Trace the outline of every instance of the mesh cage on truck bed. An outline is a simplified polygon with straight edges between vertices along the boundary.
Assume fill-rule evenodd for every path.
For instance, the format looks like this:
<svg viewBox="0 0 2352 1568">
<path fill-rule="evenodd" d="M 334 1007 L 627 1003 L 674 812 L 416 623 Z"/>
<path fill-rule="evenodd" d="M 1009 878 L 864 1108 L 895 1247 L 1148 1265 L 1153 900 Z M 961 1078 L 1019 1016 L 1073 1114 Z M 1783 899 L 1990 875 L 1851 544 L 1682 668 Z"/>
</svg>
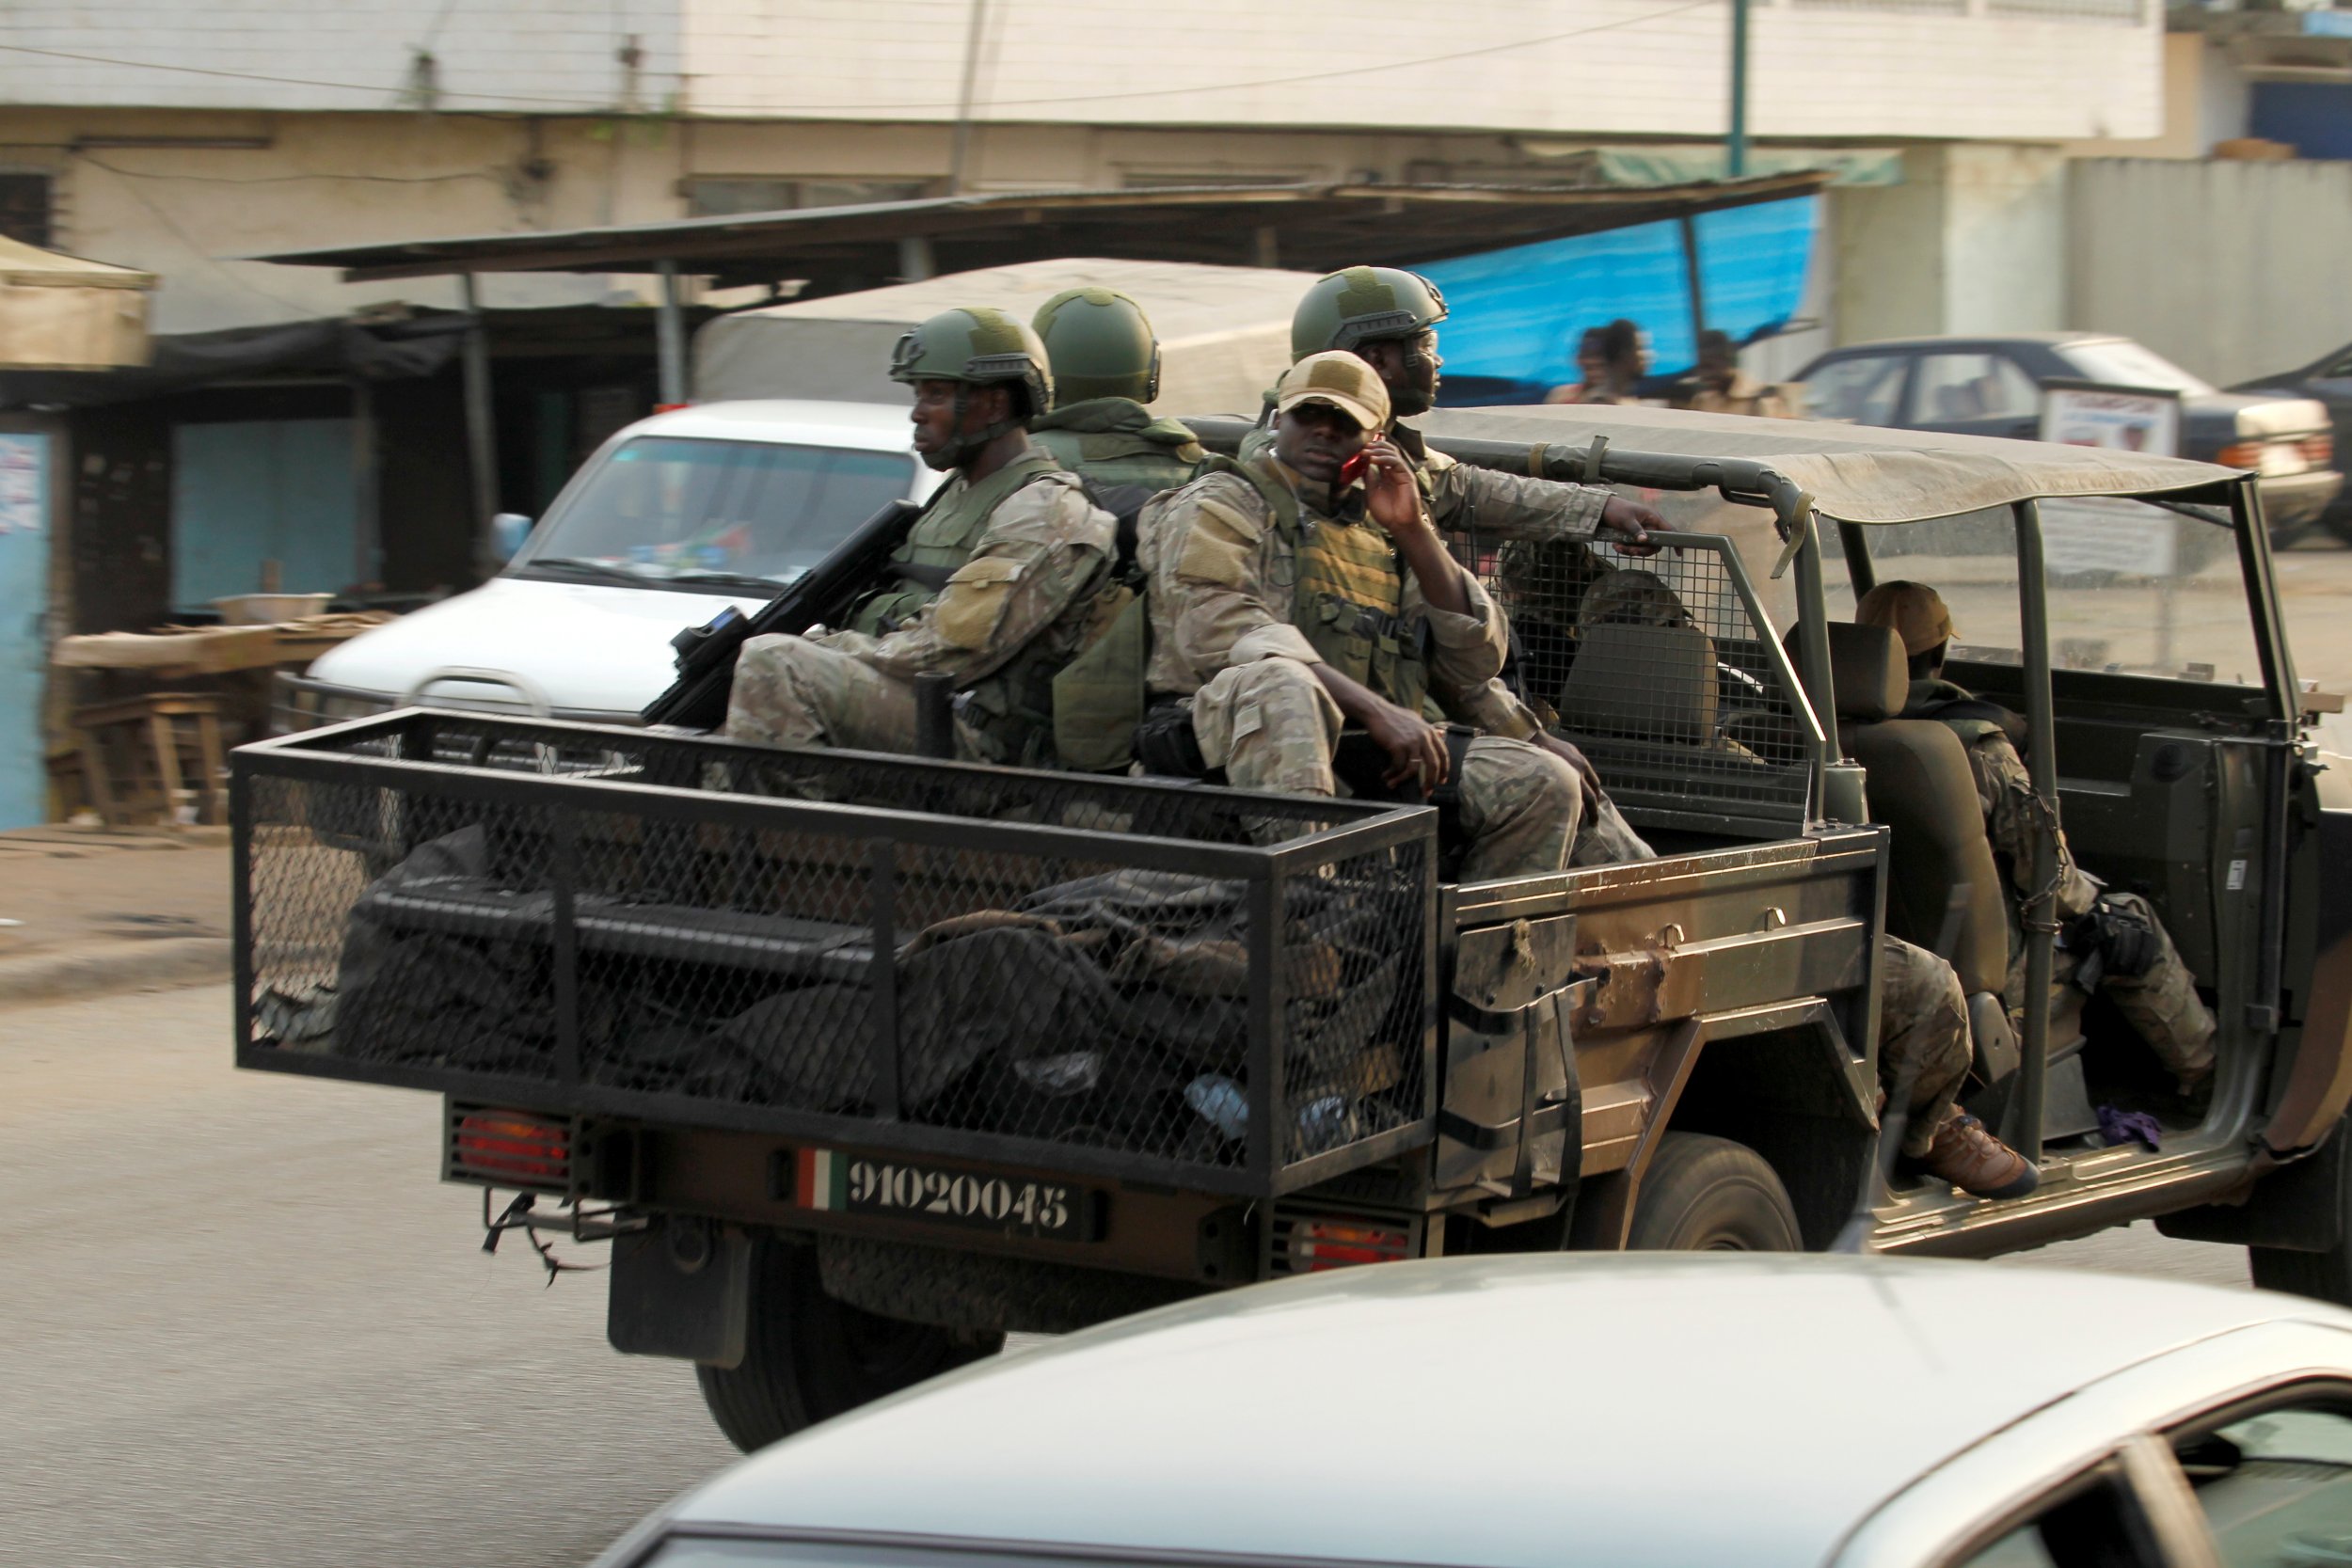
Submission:
<svg viewBox="0 0 2352 1568">
<path fill-rule="evenodd" d="M 770 749 L 697 736 L 408 709 L 246 747 L 233 756 L 240 1065 L 433 1089 L 473 1101 L 759 1132 L 1271 1196 L 1383 1158 L 1427 1137 L 1433 1119 L 1436 813 L 1375 803 L 1276 798 L 1180 784 L 1002 770 L 868 753 Z"/>
<path fill-rule="evenodd" d="M 1512 620 L 1518 677 L 1528 698 L 1558 714 L 1558 726 L 1597 767 L 1613 800 L 1637 825 L 1778 839 L 1801 831 L 1806 819 L 1812 762 L 1826 742 L 1792 665 L 1748 577 L 1734 540 L 1716 535 L 1678 532 L 1658 536 L 1664 548 L 1643 558 L 1576 539 L 1455 540 L 1456 555 L 1480 578 Z"/>
</svg>

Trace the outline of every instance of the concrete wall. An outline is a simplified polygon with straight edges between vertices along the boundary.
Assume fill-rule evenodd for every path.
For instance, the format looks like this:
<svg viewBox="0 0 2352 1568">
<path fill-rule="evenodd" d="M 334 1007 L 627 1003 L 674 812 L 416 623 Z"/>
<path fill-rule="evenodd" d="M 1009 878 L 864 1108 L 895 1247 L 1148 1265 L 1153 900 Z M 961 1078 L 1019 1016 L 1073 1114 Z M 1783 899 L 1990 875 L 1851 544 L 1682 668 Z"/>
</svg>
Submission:
<svg viewBox="0 0 2352 1568">
<path fill-rule="evenodd" d="M 2344 286 L 2344 257 L 2352 254 L 2352 162 L 2088 160 L 2069 169 L 2067 325 L 2125 333 L 2219 385 L 2300 366 L 2352 339 L 2352 294 Z"/>
<path fill-rule="evenodd" d="M 2064 323 L 2064 157 L 2054 148 L 1961 145 L 1939 150 L 1946 172 L 1944 332 L 1986 333 L 2053 330 Z"/>
<path fill-rule="evenodd" d="M 1840 343 L 1924 334 L 2048 330 L 2064 323 L 2064 155 L 2050 147 L 1958 144 L 1907 151 L 1902 184 L 1833 190 L 1828 241 L 1834 261 L 1835 333 Z"/>
<path fill-rule="evenodd" d="M 345 111 L 430 107 L 445 112 L 579 113 L 663 110 L 678 93 L 680 0 L 11 0 L 6 8 L 8 51 L 0 53 L 0 103 Z"/>
<path fill-rule="evenodd" d="M 1122 21 L 1093 0 L 1002 0 L 987 8 L 977 96 L 985 119 L 1084 122 L 1504 127 L 1531 131 L 1682 135 L 1720 134 L 1726 102 L 1726 11 L 1716 6 L 1661 8 L 1647 0 L 1492 0 L 1437 17 L 1422 0 L 1357 0 L 1343 27 L 1299 26 L 1295 10 L 1253 0 L 1201 0 Z M 1772 4 L 1753 10 L 1753 127 L 1759 135 L 2050 137 L 2153 135 L 2158 127 L 2160 11 L 2147 5 L 2137 22 Z M 952 117 L 960 93 L 968 8 L 933 0 L 685 0 L 684 40 L 691 106 L 703 113 L 931 119 Z"/>
<path fill-rule="evenodd" d="M 2199 158 L 2207 156 L 2216 142 L 2248 135 L 2249 86 L 2244 71 L 2233 59 L 2225 42 L 2203 32 L 2169 33 L 2163 40 L 2161 125 L 2153 137 L 2114 136 L 2069 143 L 2064 150 L 2074 157 Z"/>
<path fill-rule="evenodd" d="M 407 107 L 543 114 L 686 111 L 711 117 L 943 123 L 957 114 L 974 6 L 966 0 L 264 0 L 234 7 L 173 0 L 14 0 L 0 71 L 0 103 L 369 112 Z M 977 115 L 989 123 L 1289 126 L 1707 136 L 1724 130 L 1727 49 L 1724 8 L 1633 0 L 1492 0 L 1438 14 L 1422 0 L 1355 0 L 1341 25 L 1300 25 L 1295 8 L 1254 0 L 1194 0 L 1175 9 L 1088 0 L 992 0 L 979 39 Z M 2137 20 L 2074 13 L 2033 18 L 1963 0 L 1946 12 L 1912 6 L 1781 4 L 1754 8 L 1752 128 L 1759 135 L 2046 139 L 2155 135 L 2160 125 L 2161 8 L 2141 0 Z"/>
</svg>

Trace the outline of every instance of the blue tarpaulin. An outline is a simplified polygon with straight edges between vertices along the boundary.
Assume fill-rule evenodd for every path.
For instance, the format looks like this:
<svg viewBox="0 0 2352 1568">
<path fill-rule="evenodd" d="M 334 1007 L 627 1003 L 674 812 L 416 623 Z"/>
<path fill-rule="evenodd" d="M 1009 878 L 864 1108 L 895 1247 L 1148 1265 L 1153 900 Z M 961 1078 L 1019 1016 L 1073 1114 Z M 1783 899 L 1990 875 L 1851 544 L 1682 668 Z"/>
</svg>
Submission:
<svg viewBox="0 0 2352 1568">
<path fill-rule="evenodd" d="M 1699 314 L 1692 296 L 1692 264 L 1686 238 L 1694 239 L 1705 324 L 1744 342 L 1780 329 L 1800 307 L 1820 217 L 1820 198 L 1806 197 L 1702 213 L 1688 221 L 1672 220 L 1521 245 L 1418 267 L 1442 289 L 1451 311 L 1441 336 L 1445 364 L 1441 401 L 1454 405 L 1539 401 L 1550 388 L 1578 380 L 1572 356 L 1583 331 L 1622 317 L 1632 320 L 1646 335 L 1653 376 L 1678 374 L 1694 364 Z"/>
</svg>

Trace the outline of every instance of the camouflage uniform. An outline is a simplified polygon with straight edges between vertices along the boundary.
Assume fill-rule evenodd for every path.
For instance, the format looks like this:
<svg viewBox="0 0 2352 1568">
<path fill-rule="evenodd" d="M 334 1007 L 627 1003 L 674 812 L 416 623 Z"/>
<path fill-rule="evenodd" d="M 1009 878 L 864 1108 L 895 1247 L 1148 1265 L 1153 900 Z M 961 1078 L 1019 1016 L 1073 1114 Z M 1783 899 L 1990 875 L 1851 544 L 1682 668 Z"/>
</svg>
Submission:
<svg viewBox="0 0 2352 1568">
<path fill-rule="evenodd" d="M 1466 465 L 1428 446 L 1425 437 L 1412 426 L 1392 420 L 1385 432 L 1411 465 L 1435 527 L 1456 541 L 1585 541 L 1595 536 L 1612 492 L 1605 487 L 1575 484 Z M 1245 462 L 1271 449 L 1272 431 L 1262 427 L 1245 436 L 1238 453 Z"/>
<path fill-rule="evenodd" d="M 2054 918 L 2062 925 L 2076 921 L 2102 902 L 2148 926 L 2157 951 L 2144 974 L 2131 977 L 2108 971 L 2100 977 L 2099 990 L 2109 998 L 2169 1069 L 2183 1080 L 2201 1077 L 2215 1060 L 2216 1020 L 2195 992 L 2194 979 L 2146 898 L 2134 894 L 2105 891 L 2074 863 L 2062 828 L 2051 822 L 2057 855 Z M 1993 850 L 2007 864 L 2014 892 L 2013 911 L 2034 896 L 2031 857 L 2042 817 L 2026 765 L 2010 736 L 1995 720 L 1958 717 L 1946 720 L 1963 740 Z M 1905 716 L 1938 718 L 1940 705 L 1974 701 L 1966 690 L 1946 680 L 1914 681 Z M 2013 1011 L 2022 1007 L 2025 994 L 2023 941 L 2015 942 L 2005 999 Z M 2071 983 L 2086 956 L 2060 948 L 2054 956 L 2054 984 Z"/>
<path fill-rule="evenodd" d="M 1313 582 L 1324 559 L 1375 591 L 1384 579 L 1392 611 L 1365 668 L 1344 670 L 1385 698 L 1419 710 L 1419 683 L 1442 712 L 1474 724 L 1473 706 L 1501 669 L 1507 642 L 1499 612 L 1473 578 L 1463 576 L 1470 613 L 1454 615 L 1430 607 L 1375 524 L 1333 516 L 1327 490 L 1286 468 L 1268 451 L 1241 466 L 1219 467 L 1146 508 L 1138 536 L 1152 626 L 1151 690 L 1189 699 L 1193 730 L 1204 761 L 1238 787 L 1322 795 L 1338 793 L 1332 760 L 1343 716 L 1311 667 L 1327 661 L 1316 640 L 1332 636 L 1329 623 L 1301 613 L 1302 571 Z M 1581 814 L 1582 781 L 1565 762 L 1523 742 L 1485 735 L 1471 740 L 1460 772 L 1461 823 L 1470 845 L 1462 875 L 1471 880 L 1560 869 L 1566 864 Z M 1429 634 L 1425 667 L 1414 667 L 1423 626 Z"/>
<path fill-rule="evenodd" d="M 1907 1084 L 1908 1119 L 1900 1145 L 1904 1155 L 1925 1157 L 1944 1121 L 1950 1117 L 1972 1060 L 1970 1029 L 1962 985 L 1952 966 L 1933 954 L 1889 935 L 1882 937 L 1881 1031 L 1877 1074 L 1890 1100 Z"/>
<path fill-rule="evenodd" d="M 1568 863 L 1574 868 L 1656 859 L 1656 852 L 1626 820 L 1606 792 L 1582 780 L 1581 812 Z M 1544 720 L 1498 678 L 1458 703 L 1454 717 L 1491 736 L 1533 743 L 1533 737 L 1547 729 Z"/>
<path fill-rule="evenodd" d="M 1032 439 L 1068 470 L 1103 484 L 1136 484 L 1154 493 L 1189 482 L 1205 453 L 1186 426 L 1172 419 L 1154 419 L 1144 405 L 1129 399 L 1105 397 L 1062 405 L 1030 422 Z"/>
<path fill-rule="evenodd" d="M 1087 500 L 1076 480 L 1032 448 L 977 488 L 1015 482 L 978 519 L 962 517 L 975 488 L 960 471 L 943 486 L 910 537 L 918 546 L 928 531 L 969 539 L 974 521 L 980 525 L 968 552 L 943 543 L 930 547 L 964 556 L 934 595 L 917 586 L 884 590 L 862 605 L 850 628 L 805 637 L 771 636 L 751 639 L 739 658 L 725 733 L 733 737 L 783 745 L 832 744 L 859 749 L 908 751 L 914 743 L 914 676 L 930 671 L 947 673 L 960 693 L 956 705 L 957 752 L 965 759 L 1036 767 L 1052 764 L 1047 684 L 1081 644 L 1091 625 L 1091 603 L 1109 572 L 1114 519 Z"/>
</svg>

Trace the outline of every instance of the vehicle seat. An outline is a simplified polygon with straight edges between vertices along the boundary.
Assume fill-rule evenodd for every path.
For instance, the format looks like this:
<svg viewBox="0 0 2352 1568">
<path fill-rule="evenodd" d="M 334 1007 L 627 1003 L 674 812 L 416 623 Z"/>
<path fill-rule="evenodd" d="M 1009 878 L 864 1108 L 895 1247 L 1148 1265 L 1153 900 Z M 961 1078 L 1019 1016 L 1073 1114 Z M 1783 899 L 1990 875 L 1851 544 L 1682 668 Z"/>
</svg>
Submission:
<svg viewBox="0 0 2352 1568">
<path fill-rule="evenodd" d="M 1865 768 L 1869 819 L 1890 828 L 1886 923 L 1890 934 L 1947 957 L 1971 1000 L 1972 1022 L 1979 1012 L 1977 997 L 1997 999 L 2007 976 L 2009 936 L 2006 907 L 1972 777 L 1958 736 L 1937 721 L 1898 719 L 1908 694 L 1908 673 L 1899 638 L 1886 628 L 1834 622 L 1827 625 L 1837 731 L 1842 750 Z M 1979 1069 L 1988 1078 L 2005 1075 L 2016 1063 L 2014 1045 L 1983 1038 L 1988 1030 L 1977 1028 Z M 1785 640 L 1791 660 L 1803 668 L 1794 628 Z"/>
<path fill-rule="evenodd" d="M 1605 623 L 1585 627 L 1557 705 L 1565 727 L 1572 731 L 1670 744 L 1703 746 L 1714 739 L 1721 699 L 1714 643 L 1706 632 L 1694 626 Z"/>
</svg>

